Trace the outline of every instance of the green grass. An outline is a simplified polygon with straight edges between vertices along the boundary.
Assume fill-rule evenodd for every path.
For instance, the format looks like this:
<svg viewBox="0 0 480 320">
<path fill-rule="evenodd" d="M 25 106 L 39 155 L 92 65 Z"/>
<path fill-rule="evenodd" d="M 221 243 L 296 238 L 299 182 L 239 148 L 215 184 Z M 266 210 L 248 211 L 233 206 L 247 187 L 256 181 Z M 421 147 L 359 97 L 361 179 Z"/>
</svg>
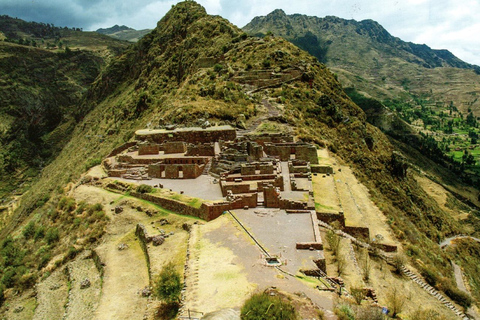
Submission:
<svg viewBox="0 0 480 320">
<path fill-rule="evenodd" d="M 333 207 L 324 205 L 317 202 L 315 202 L 315 208 L 316 210 L 325 209 L 330 210 L 334 210 L 334 208 Z"/>
</svg>

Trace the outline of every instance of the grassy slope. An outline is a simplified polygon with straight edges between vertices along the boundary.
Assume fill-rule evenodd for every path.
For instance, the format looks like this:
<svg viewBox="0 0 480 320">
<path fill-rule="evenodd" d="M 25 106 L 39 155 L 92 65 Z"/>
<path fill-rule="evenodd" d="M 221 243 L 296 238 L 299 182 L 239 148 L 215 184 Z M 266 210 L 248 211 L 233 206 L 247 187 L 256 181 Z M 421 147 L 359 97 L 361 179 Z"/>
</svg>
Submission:
<svg viewBox="0 0 480 320">
<path fill-rule="evenodd" d="M 476 67 L 463 62 L 451 55 L 444 55 L 442 51 L 430 49 L 426 47 L 404 42 L 392 36 L 376 22 L 365 20 L 360 22 L 332 17 L 320 18 L 301 15 L 286 15 L 278 10 L 265 17 L 257 17 L 243 29 L 250 34 L 265 34 L 270 31 L 295 43 L 325 63 L 336 73 L 345 87 L 354 86 L 357 90 L 382 101 L 388 98 L 396 98 L 411 99 L 412 94 L 431 100 L 446 103 L 452 102 L 465 114 L 470 106 L 476 116 L 480 116 L 480 104 L 474 92 L 478 90 L 480 75 L 474 72 Z"/>
<path fill-rule="evenodd" d="M 8 194 L 14 192 L 21 195 L 29 186 L 28 182 L 37 175 L 39 170 L 55 156 L 67 142 L 76 123 L 74 118 L 83 116 L 76 109 L 88 87 L 110 60 L 129 44 L 97 34 L 56 28 L 1 16 L 0 21 L 0 29 L 13 41 L 27 39 L 31 41 L 29 46 L 4 41 L 0 42 L 0 85 L 2 92 L 0 99 L 0 139 L 1 143 L 0 154 L 0 172 L 3 176 L 0 186 L 0 195 L 5 203 L 9 201 Z M 61 40 L 64 49 L 68 46 L 70 50 L 55 48 L 46 50 L 46 45 Z M 36 48 L 31 44 L 36 38 Z"/>
</svg>

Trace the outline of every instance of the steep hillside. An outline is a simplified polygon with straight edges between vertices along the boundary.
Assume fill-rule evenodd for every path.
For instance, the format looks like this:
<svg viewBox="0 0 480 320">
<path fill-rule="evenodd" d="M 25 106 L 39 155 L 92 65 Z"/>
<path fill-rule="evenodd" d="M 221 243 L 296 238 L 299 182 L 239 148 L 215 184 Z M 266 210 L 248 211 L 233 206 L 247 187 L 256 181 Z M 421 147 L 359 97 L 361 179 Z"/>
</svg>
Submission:
<svg viewBox="0 0 480 320">
<path fill-rule="evenodd" d="M 470 106 L 479 117 L 480 111 L 477 99 L 472 93 L 480 89 L 471 83 L 473 79 L 479 80 L 480 67 L 462 61 L 446 50 L 435 50 L 426 46 L 403 41 L 391 35 L 377 22 L 370 20 L 359 21 L 347 20 L 331 16 L 321 18 L 296 14 L 287 16 L 282 10 L 276 10 L 266 16 L 255 18 L 243 28 L 250 35 L 264 35 L 269 32 L 285 38 L 318 58 L 338 74 L 340 80 L 345 87 L 353 87 L 381 101 L 390 98 L 400 98 L 411 99 L 412 95 L 420 96 L 432 102 L 450 103 L 451 100 L 465 114 Z M 454 80 L 447 74 L 449 70 L 457 75 Z"/>
<path fill-rule="evenodd" d="M 49 264 L 48 272 L 72 259 L 79 251 L 94 247 L 108 221 L 100 206 L 82 204 L 63 196 L 75 194 L 78 186 L 89 181 L 81 178 L 86 169 L 106 156 L 114 148 L 130 140 L 136 129 L 162 127 L 169 125 L 212 125 L 229 124 L 243 127 L 245 122 L 262 121 L 266 106 L 273 104 L 282 114 L 271 119 L 269 124 L 288 127 L 298 138 L 329 149 L 342 165 L 349 166 L 358 180 L 368 188 L 371 198 L 383 213 L 400 245 L 411 257 L 411 264 L 419 269 L 434 273 L 441 289 L 450 289 L 454 274 L 449 261 L 454 255 L 447 255 L 437 244 L 442 238 L 469 230 L 472 234 L 477 232 L 478 218 L 475 212 L 466 212 L 462 219 L 452 219 L 451 212 L 441 207 L 422 187 L 416 180 L 423 173 L 412 169 L 404 158 L 395 152 L 393 146 L 381 131 L 367 122 L 365 113 L 351 101 L 334 75 L 315 58 L 280 37 L 251 38 L 223 18 L 207 15 L 204 8 L 192 1 L 185 1 L 176 5 L 158 23 L 156 29 L 126 50 L 105 69 L 90 87 L 84 100 L 76 112 L 86 116 L 74 127 L 72 137 L 54 161 L 42 170 L 41 178 L 22 199 L 20 207 L 9 217 L 1 231 L 3 256 L 1 271 L 9 269 L 7 287 L 26 288 L 47 272 L 44 266 Z M 37 242 L 31 242 L 31 229 L 43 228 L 50 230 L 55 227 L 60 244 L 55 241 L 45 242 L 41 236 Z M 25 258 L 40 250 L 45 259 L 42 263 Z M 11 253 L 17 251 L 22 253 L 18 259 L 11 259 Z M 55 254 L 60 256 L 55 264 L 50 260 Z M 60 248 L 74 248 L 62 255 Z M 87 219 L 93 225 L 84 224 L 82 219 Z M 176 254 L 172 248 L 167 254 Z M 112 199 L 109 206 L 118 201 Z"/>
<path fill-rule="evenodd" d="M 136 30 L 123 25 L 124 26 L 120 26 L 116 25 L 109 28 L 102 28 L 95 31 L 101 34 L 107 35 L 116 39 L 123 40 L 131 42 L 136 42 L 140 40 L 143 36 L 152 31 L 151 29 Z"/>
<path fill-rule="evenodd" d="M 276 10 L 267 16 L 255 18 L 243 28 L 248 34 L 263 36 L 269 32 L 285 38 L 316 57 L 323 62 L 337 75 L 338 79 L 347 90 L 349 96 L 366 111 L 370 122 L 376 124 L 386 132 L 406 143 L 410 143 L 429 152 L 429 156 L 439 159 L 440 163 L 455 170 L 464 181 L 473 185 L 478 184 L 479 178 L 478 174 L 480 157 L 476 138 L 478 134 L 476 117 L 480 116 L 480 102 L 477 97 L 480 92 L 480 67 L 463 62 L 447 50 L 434 50 L 425 45 L 421 45 L 405 42 L 391 35 L 377 22 L 370 20 L 359 21 L 347 20 L 331 16 L 320 18 L 296 14 L 287 16 L 282 10 Z"/>
<path fill-rule="evenodd" d="M 68 140 L 77 120 L 84 115 L 75 111 L 88 87 L 110 60 L 127 46 L 127 44 L 93 33 L 84 33 L 79 30 L 67 30 L 43 24 L 31 23 L 3 16 L 0 19 L 0 30 L 8 37 L 0 43 L 0 85 L 2 92 L 0 99 L 0 139 L 1 143 L 0 156 L 0 172 L 3 177 L 0 184 L 1 210 L 10 210 L 11 198 L 6 196 L 13 191 L 17 195 L 22 194 L 29 186 L 28 182 L 58 153 Z M 65 45 L 65 49 L 55 46 L 54 43 Z"/>
</svg>

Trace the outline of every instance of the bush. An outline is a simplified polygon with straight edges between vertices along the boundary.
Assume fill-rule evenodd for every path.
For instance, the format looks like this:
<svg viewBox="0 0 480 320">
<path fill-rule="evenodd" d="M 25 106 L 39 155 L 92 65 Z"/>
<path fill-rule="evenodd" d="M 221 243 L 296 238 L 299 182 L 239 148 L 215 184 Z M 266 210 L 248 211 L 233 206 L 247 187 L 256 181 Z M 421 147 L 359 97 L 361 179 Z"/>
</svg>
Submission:
<svg viewBox="0 0 480 320">
<path fill-rule="evenodd" d="M 44 226 L 40 226 L 40 227 L 36 229 L 34 237 L 35 241 L 36 241 L 45 237 L 45 228 Z"/>
<path fill-rule="evenodd" d="M 30 221 L 24 228 L 22 232 L 22 235 L 26 238 L 24 239 L 29 239 L 34 236 L 36 231 L 35 228 L 35 223 L 32 221 Z"/>
<path fill-rule="evenodd" d="M 67 212 L 72 212 L 75 208 L 76 207 L 76 203 L 74 199 L 69 197 L 62 197 L 58 204 L 58 207 L 62 210 L 66 211 Z"/>
<path fill-rule="evenodd" d="M 180 274 L 175 270 L 175 266 L 171 262 L 163 267 L 155 282 L 155 292 L 156 296 L 163 300 L 167 303 L 178 302 L 180 295 L 182 286 L 181 283 Z"/>
<path fill-rule="evenodd" d="M 406 257 L 402 254 L 398 253 L 394 255 L 393 259 L 393 263 L 394 271 L 398 274 L 402 274 L 402 268 L 405 266 L 406 262 Z"/>
<path fill-rule="evenodd" d="M 271 296 L 266 293 L 258 293 L 251 296 L 243 305 L 241 311 L 241 320 L 268 320 L 272 319 L 281 320 L 291 320 L 298 319 L 295 309 L 291 303 L 284 301 L 279 296 Z"/>
<path fill-rule="evenodd" d="M 433 286 L 437 286 L 436 285 L 438 281 L 438 277 L 437 273 L 433 270 L 432 270 L 427 266 L 421 270 L 421 274 L 429 285 Z"/>
<path fill-rule="evenodd" d="M 350 292 L 355 301 L 359 306 L 364 298 L 365 300 L 365 291 L 360 287 L 352 287 L 350 290 Z"/>
<path fill-rule="evenodd" d="M 142 184 L 138 186 L 136 190 L 139 193 L 143 193 L 141 194 L 148 193 L 152 192 L 153 188 L 153 187 L 149 185 Z"/>
<path fill-rule="evenodd" d="M 337 315 L 339 320 L 355 320 L 355 314 L 351 307 L 349 305 L 343 304 L 341 305 L 336 307 L 335 310 L 335 314 Z"/>
<path fill-rule="evenodd" d="M 51 244 L 59 240 L 59 232 L 57 228 L 50 228 L 47 232 L 45 237 L 48 244 Z"/>
<path fill-rule="evenodd" d="M 472 302 L 472 298 L 466 293 L 457 288 L 452 285 L 448 284 L 450 285 L 446 286 L 444 290 L 445 294 L 453 300 L 464 308 L 467 309 L 471 306 Z"/>
<path fill-rule="evenodd" d="M 155 313 L 155 315 L 154 319 L 165 320 L 175 319 L 178 312 L 180 306 L 178 302 L 171 302 L 169 303 L 162 303 L 158 308 Z"/>
</svg>

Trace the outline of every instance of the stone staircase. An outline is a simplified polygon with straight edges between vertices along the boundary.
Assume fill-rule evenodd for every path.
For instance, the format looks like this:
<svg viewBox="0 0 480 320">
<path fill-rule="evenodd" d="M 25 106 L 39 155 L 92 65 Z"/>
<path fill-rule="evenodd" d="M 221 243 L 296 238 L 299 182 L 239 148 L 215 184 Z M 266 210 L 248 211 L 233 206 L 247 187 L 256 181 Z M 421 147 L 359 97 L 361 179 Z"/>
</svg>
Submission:
<svg viewBox="0 0 480 320">
<path fill-rule="evenodd" d="M 211 167 L 212 165 L 213 159 L 209 160 L 211 161 L 208 161 L 204 168 L 203 173 L 202 171 L 202 175 L 208 175 Z"/>
<path fill-rule="evenodd" d="M 421 276 L 417 275 L 407 268 L 408 267 L 403 266 L 401 270 L 403 274 L 404 274 L 430 294 L 439 300 L 443 304 L 448 308 L 453 311 L 456 315 L 464 320 L 470 320 L 467 316 L 456 307 L 446 298 L 441 294 L 434 288 L 426 283 Z"/>
<path fill-rule="evenodd" d="M 459 317 L 463 320 L 468 320 L 471 318 L 468 317 L 461 311 L 447 298 L 434 288 L 429 285 L 425 282 L 421 276 L 415 274 L 411 270 L 404 266 L 402 268 L 403 275 L 404 274 L 417 284 L 423 289 L 431 295 L 438 299 L 441 303 L 451 310 Z M 340 230 L 336 230 L 326 223 L 322 221 L 318 220 L 318 225 L 334 231 L 337 234 L 343 237 L 351 240 L 351 243 L 354 243 L 369 250 L 373 250 L 373 247 L 369 245 L 369 244 L 357 239 L 350 235 Z M 379 249 L 377 249 L 378 256 L 384 260 L 389 264 L 393 264 L 393 258 L 388 254 Z"/>
</svg>

